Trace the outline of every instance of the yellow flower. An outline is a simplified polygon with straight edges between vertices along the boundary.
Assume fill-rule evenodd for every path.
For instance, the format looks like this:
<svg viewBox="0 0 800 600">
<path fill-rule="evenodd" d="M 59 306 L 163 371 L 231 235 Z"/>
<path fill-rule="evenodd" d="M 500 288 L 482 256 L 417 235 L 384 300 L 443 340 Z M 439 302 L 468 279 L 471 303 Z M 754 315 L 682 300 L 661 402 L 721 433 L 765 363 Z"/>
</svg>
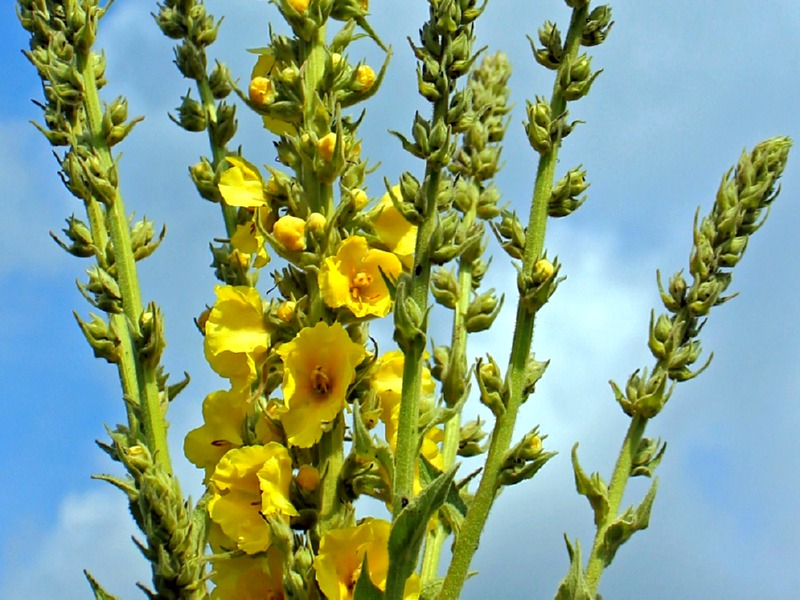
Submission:
<svg viewBox="0 0 800 600">
<path fill-rule="evenodd" d="M 258 229 L 254 221 L 249 222 L 237 225 L 237 229 L 231 239 L 231 245 L 238 251 L 247 257 L 247 264 L 250 264 L 250 257 L 254 255 L 253 263 L 253 267 L 257 268 L 261 268 L 270 262 L 270 257 L 265 246 L 265 238 Z"/>
<path fill-rule="evenodd" d="M 287 323 L 292 321 L 294 315 L 296 306 L 296 302 L 292 301 L 285 301 L 280 304 L 276 310 L 276 316 L 283 321 Z"/>
<path fill-rule="evenodd" d="M 304 13 L 307 9 L 309 5 L 309 0 L 287 0 L 287 4 L 298 13 Z"/>
<path fill-rule="evenodd" d="M 356 210 L 360 210 L 366 206 L 369 202 L 369 198 L 365 191 L 357 188 L 352 191 L 352 199 L 354 206 Z"/>
<path fill-rule="evenodd" d="M 269 334 L 264 323 L 263 306 L 261 298 L 257 290 L 244 286 L 224 286 L 220 285 L 215 288 L 217 299 L 206 321 L 204 347 L 206 359 L 214 370 L 223 377 L 230 379 L 234 388 L 245 387 L 256 378 L 258 368 L 266 360 L 266 352 L 269 345 Z"/>
<path fill-rule="evenodd" d="M 376 249 L 369 249 L 365 238 L 353 235 L 341 244 L 335 257 L 326 257 L 319 274 L 319 283 L 325 304 L 333 308 L 347 306 L 356 317 L 363 317 L 369 315 L 384 317 L 391 309 L 391 299 L 383 275 L 394 280 L 400 275 L 402 268 L 400 261 L 394 254 Z"/>
<path fill-rule="evenodd" d="M 278 64 L 272 51 L 262 51 L 251 73 L 251 84 L 249 92 L 251 102 L 264 110 L 275 101 L 275 86 L 270 76 L 275 72 L 281 72 L 286 65 Z M 297 133 L 297 129 L 294 123 L 269 115 L 262 115 L 264 127 L 277 135 L 293 135 Z M 266 79 L 270 84 L 260 81 L 256 83 L 255 98 L 253 96 L 253 82 L 258 79 Z M 263 89 L 263 101 L 259 102 L 261 95 Z"/>
<path fill-rule="evenodd" d="M 283 573 L 281 556 L 275 547 L 270 547 L 265 556 L 252 557 L 248 556 L 240 556 L 221 560 L 213 562 L 214 568 L 209 578 L 216 585 L 211 594 L 211 600 L 284 600 L 282 577 Z"/>
<path fill-rule="evenodd" d="M 254 208 L 266 205 L 262 179 L 258 169 L 253 165 L 240 157 L 230 156 L 225 159 L 232 166 L 223 173 L 220 177 L 218 188 L 226 204 L 230 206 Z"/>
<path fill-rule="evenodd" d="M 305 236 L 305 228 L 306 224 L 304 220 L 290 215 L 285 215 L 276 221 L 273 227 L 272 233 L 276 240 L 289 251 L 294 252 L 302 251 L 306 249 Z"/>
<path fill-rule="evenodd" d="M 354 75 L 354 80 L 355 88 L 359 91 L 368 91 L 373 85 L 376 79 L 376 75 L 373 69 L 367 65 L 359 65 L 356 69 Z"/>
<path fill-rule="evenodd" d="M 326 162 L 330 162 L 332 160 L 337 140 L 336 133 L 330 132 L 318 140 L 317 145 L 317 151 L 322 159 Z"/>
<path fill-rule="evenodd" d="M 389 559 L 388 552 L 388 538 L 391 527 L 388 522 L 368 517 L 358 526 L 347 528 L 329 530 L 321 537 L 318 555 L 315 561 L 316 578 L 322 592 L 328 600 L 352 600 L 355 586 L 361 574 L 365 554 L 367 558 L 370 581 L 381 590 L 385 590 Z M 419 597 L 419 578 L 414 573 L 406 582 L 404 593 L 404 600 L 411 600 Z"/>
<path fill-rule="evenodd" d="M 203 402 L 203 414 L 204 424 L 188 433 L 184 441 L 184 452 L 189 461 L 200 468 L 205 468 L 208 477 L 223 455 L 232 448 L 240 447 L 243 443 L 242 436 L 243 423 L 247 412 L 249 396 L 245 390 L 238 391 L 232 390 L 227 391 L 221 390 L 210 393 Z"/>
<path fill-rule="evenodd" d="M 406 220 L 393 204 L 391 195 L 387 192 L 381 199 L 377 206 L 370 212 L 372 223 L 378 237 L 392 252 L 396 254 L 406 268 L 410 269 L 413 263 L 417 233 L 417 226 L 413 225 Z M 392 187 L 392 193 L 396 198 L 400 199 L 400 185 Z"/>
<path fill-rule="evenodd" d="M 251 81 L 248 88 L 248 96 L 250 101 L 257 106 L 261 107 L 273 103 L 275 96 L 274 87 L 270 78 L 261 76 L 255 76 Z"/>
<path fill-rule="evenodd" d="M 271 544 L 271 532 L 265 516 L 276 515 L 286 518 L 299 514 L 289 500 L 289 491 L 292 475 L 292 462 L 287 449 L 279 443 L 271 442 L 265 445 L 248 446 L 229 450 L 219 461 L 210 480 L 213 496 L 208 505 L 209 516 L 236 545 L 240 549 L 249 554 L 265 551 Z"/>
<path fill-rule="evenodd" d="M 344 408 L 348 388 L 355 378 L 355 369 L 366 356 L 364 347 L 352 341 L 344 328 L 338 322 L 330 326 L 320 321 L 312 328 L 303 328 L 292 341 L 282 345 L 277 352 L 284 362 L 283 390 L 285 407 L 281 419 L 289 444 L 301 447 L 311 447 L 321 439 L 324 425 L 333 421 Z"/>
</svg>

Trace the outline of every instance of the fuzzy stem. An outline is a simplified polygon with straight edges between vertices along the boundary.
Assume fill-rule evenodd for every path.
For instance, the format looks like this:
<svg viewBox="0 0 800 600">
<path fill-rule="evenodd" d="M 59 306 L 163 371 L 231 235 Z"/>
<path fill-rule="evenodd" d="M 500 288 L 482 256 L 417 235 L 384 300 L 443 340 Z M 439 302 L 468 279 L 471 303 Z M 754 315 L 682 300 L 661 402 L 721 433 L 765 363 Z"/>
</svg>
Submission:
<svg viewBox="0 0 800 600">
<path fill-rule="evenodd" d="M 124 319 L 127 321 L 122 329 L 131 337 L 138 335 L 138 325 L 143 309 L 130 236 L 130 229 L 121 195 L 117 192 L 113 200 L 107 207 L 106 219 L 114 251 L 117 278 L 122 298 Z M 168 472 L 172 472 L 166 435 L 166 424 L 162 413 L 154 367 L 142 364 L 135 348 L 131 347 L 130 359 L 134 364 L 139 386 L 139 402 L 142 418 L 143 432 L 149 448 L 157 463 Z M 82 56 L 77 63 L 84 82 L 84 106 L 94 148 L 98 151 L 103 169 L 111 169 L 115 164 L 107 143 L 102 134 L 102 111 L 94 71 L 87 56 Z"/>
<path fill-rule="evenodd" d="M 516 323 L 506 380 L 509 394 L 505 412 L 498 418 L 491 437 L 490 447 L 478 489 L 471 503 L 460 533 L 456 540 L 452 560 L 439 596 L 441 600 L 457 599 L 463 587 L 473 555 L 477 549 L 481 534 L 498 489 L 497 479 L 506 453 L 509 448 L 518 411 L 523 400 L 522 391 L 524 387 L 526 365 L 532 343 L 535 317 L 534 313 L 526 307 L 520 298 L 517 309 Z M 547 206 L 551 195 L 560 139 L 555 139 L 550 150 L 541 156 L 537 170 L 526 238 L 522 270 L 527 273 L 531 272 L 534 264 L 543 251 L 547 218 Z M 573 10 L 565 45 L 565 62 L 577 55 L 588 12 L 588 4 Z M 550 104 L 553 115 L 561 115 L 567 107 L 557 76 Z"/>
<path fill-rule="evenodd" d="M 600 554 L 604 539 L 605 533 L 609 526 L 617 517 L 627 483 L 629 479 L 633 460 L 640 442 L 644 434 L 648 420 L 637 415 L 632 418 L 621 448 L 610 483 L 608 499 L 609 503 L 607 516 L 603 524 L 598 525 L 591 553 L 588 560 L 585 577 L 590 593 L 590 597 L 594 597 L 605 566 L 604 562 Z"/>
<path fill-rule="evenodd" d="M 413 344 L 404 357 L 403 377 L 395 459 L 395 467 L 393 513 L 395 518 L 412 497 L 414 473 L 418 458 L 418 432 L 424 344 Z M 425 314 L 428 308 L 428 293 L 430 281 L 431 267 L 430 257 L 433 251 L 431 240 L 437 224 L 437 197 L 442 167 L 429 162 L 426 168 L 426 191 L 427 205 L 423 222 L 418 228 L 412 278 L 409 285 L 409 295 L 416 303 L 421 313 Z M 447 108 L 447 100 L 437 102 L 434 112 L 434 123 Z"/>
</svg>

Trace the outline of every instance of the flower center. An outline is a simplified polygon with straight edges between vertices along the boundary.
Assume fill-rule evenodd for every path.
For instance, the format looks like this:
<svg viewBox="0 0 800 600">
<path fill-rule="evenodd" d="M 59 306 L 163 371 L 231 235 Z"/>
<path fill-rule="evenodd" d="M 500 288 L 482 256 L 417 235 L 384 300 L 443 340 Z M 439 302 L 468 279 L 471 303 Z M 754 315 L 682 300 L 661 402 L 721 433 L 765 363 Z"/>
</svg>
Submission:
<svg viewBox="0 0 800 600">
<path fill-rule="evenodd" d="M 353 299 L 358 299 L 361 289 L 371 285 L 373 280 L 372 276 L 367 273 L 360 271 L 353 278 L 351 284 L 351 292 Z"/>
<path fill-rule="evenodd" d="M 320 366 L 315 366 L 311 375 L 311 385 L 313 390 L 319 395 L 323 396 L 328 394 L 331 386 L 330 379 Z"/>
</svg>

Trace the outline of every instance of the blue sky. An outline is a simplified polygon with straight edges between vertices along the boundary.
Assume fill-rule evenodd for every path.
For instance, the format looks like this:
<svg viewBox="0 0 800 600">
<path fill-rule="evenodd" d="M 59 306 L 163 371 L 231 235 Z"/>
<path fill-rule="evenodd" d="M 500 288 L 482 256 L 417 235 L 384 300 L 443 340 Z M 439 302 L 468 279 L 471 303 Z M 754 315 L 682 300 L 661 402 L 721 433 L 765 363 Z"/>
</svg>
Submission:
<svg viewBox="0 0 800 600">
<path fill-rule="evenodd" d="M 672 273 L 686 265 L 695 207 L 709 208 L 721 176 L 745 148 L 776 134 L 798 137 L 800 82 L 795 55 L 800 39 L 800 12 L 793 1 L 704 3 L 687 0 L 654 3 L 623 0 L 613 3 L 616 25 L 607 43 L 595 50 L 593 66 L 605 68 L 588 98 L 573 106 L 572 117 L 586 121 L 566 141 L 558 172 L 582 163 L 589 173 L 589 201 L 571 218 L 551 224 L 548 251 L 558 255 L 568 278 L 540 316 L 534 344 L 538 357 L 552 359 L 551 368 L 524 410 L 518 433 L 540 423 L 549 447 L 561 453 L 533 480 L 501 495 L 473 567 L 482 572 L 465 587 L 464 598 L 481 598 L 502 589 L 509 598 L 550 598 L 567 567 L 562 533 L 591 544 L 591 511 L 574 490 L 568 457 L 571 444 L 580 440 L 583 468 L 609 474 L 627 422 L 608 391 L 607 379 L 624 380 L 633 369 L 649 364 L 645 331 L 650 308 L 657 305 L 654 270 Z M 104 426 L 124 419 L 114 370 L 93 359 L 73 320 L 72 311 L 88 312 L 74 285 L 86 267 L 57 248 L 47 234 L 83 208 L 61 187 L 49 146 L 27 122 L 40 116 L 28 99 L 40 97 L 39 83 L 19 50 L 28 43 L 7 2 L 0 11 L 0 187 L 4 190 L 0 226 L 0 382 L 4 414 L 0 425 L 6 484 L 0 497 L 0 598 L 89 598 L 80 571 L 89 569 L 115 593 L 136 598 L 133 582 L 148 576 L 128 537 L 133 533 L 121 496 L 89 475 L 114 469 L 92 440 L 104 437 Z M 800 163 L 792 155 L 779 200 L 735 273 L 733 287 L 741 296 L 717 310 L 703 332 L 704 348 L 716 354 L 710 369 L 698 379 L 682 386 L 647 433 L 669 441 L 650 528 L 624 546 L 600 586 L 605 598 L 634 599 L 793 597 L 799 585 L 800 521 L 797 516 L 800 413 L 798 266 Z M 167 368 L 177 376 L 188 370 L 193 384 L 173 403 L 170 430 L 174 458 L 185 489 L 197 496 L 201 475 L 180 457 L 182 435 L 199 423 L 201 398 L 222 384 L 203 363 L 201 341 L 190 319 L 214 298 L 207 241 L 223 232 L 218 210 L 196 197 L 185 169 L 207 151 L 204 138 L 181 131 L 166 118 L 188 87 L 172 65 L 170 45 L 151 21 L 155 3 L 118 0 L 103 23 L 100 40 L 108 57 L 107 99 L 127 95 L 131 113 L 148 116 L 123 145 L 122 186 L 128 208 L 169 226 L 163 247 L 141 266 L 143 296 L 160 302 L 167 318 Z M 504 155 L 506 167 L 499 180 L 504 200 L 526 212 L 536 160 L 520 127 L 525 98 L 550 94 L 551 76 L 533 63 L 526 38 L 546 19 L 567 22 L 562 0 L 535 3 L 493 0 L 477 29 L 480 43 L 511 55 L 515 109 Z M 414 35 L 427 10 L 425 2 L 387 3 L 373 0 L 374 28 L 396 49 L 388 80 L 369 109 L 363 130 L 365 154 L 383 162 L 380 174 L 394 180 L 403 168 L 419 174 L 420 165 L 401 153 L 385 129 L 408 131 L 414 109 L 425 109 L 414 93 L 414 75 L 405 36 Z M 228 14 L 213 52 L 245 79 L 253 60 L 244 48 L 263 46 L 275 8 L 261 0 L 208 0 L 210 11 Z M 252 162 L 272 163 L 271 144 L 255 118 L 242 112 L 238 140 Z M 504 357 L 514 312 L 506 310 L 495 333 L 475 337 L 473 351 Z M 488 279 L 514 299 L 514 272 L 499 254 Z M 375 65 L 380 57 L 365 41 L 350 53 L 355 60 L 361 50 Z M 646 488 L 636 483 L 627 499 L 637 501 Z M 379 195 L 382 185 L 375 177 L 369 191 Z"/>
</svg>

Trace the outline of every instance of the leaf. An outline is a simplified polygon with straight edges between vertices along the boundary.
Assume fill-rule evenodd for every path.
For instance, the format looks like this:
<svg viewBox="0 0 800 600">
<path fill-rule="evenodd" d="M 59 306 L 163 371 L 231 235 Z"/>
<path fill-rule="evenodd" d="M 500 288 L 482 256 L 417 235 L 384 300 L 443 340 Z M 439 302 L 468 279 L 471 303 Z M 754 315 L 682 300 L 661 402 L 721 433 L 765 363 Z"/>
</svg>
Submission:
<svg viewBox="0 0 800 600">
<path fill-rule="evenodd" d="M 92 589 L 95 599 L 96 600 L 120 600 L 118 597 L 108 593 L 102 587 L 93 577 L 88 571 L 84 570 L 84 574 L 88 581 Z"/>
<path fill-rule="evenodd" d="M 390 560 L 386 588 L 387 598 L 401 598 L 406 580 L 414 571 L 417 564 L 420 549 L 431 518 L 443 504 L 453 483 L 457 465 L 455 465 L 446 472 L 438 476 L 430 485 L 426 486 L 416 498 L 412 499 L 398 515 L 393 524 L 388 543 Z"/>
<path fill-rule="evenodd" d="M 645 529 L 649 526 L 650 514 L 657 490 L 658 479 L 656 478 L 640 505 L 635 509 L 631 506 L 608 526 L 604 533 L 603 543 L 598 554 L 603 559 L 605 567 L 610 565 L 619 547 L 623 544 L 637 531 Z"/>
<path fill-rule="evenodd" d="M 572 453 L 572 461 L 575 478 L 576 488 L 579 494 L 584 495 L 588 500 L 594 511 L 594 522 L 597 527 L 606 520 L 609 511 L 608 492 L 607 486 L 598 473 L 593 473 L 591 477 L 587 476 L 578 462 L 577 453 L 578 443 L 573 446 Z"/>
<path fill-rule="evenodd" d="M 353 600 L 384 600 L 384 595 L 382 591 L 374 585 L 369 575 L 368 560 L 367 552 L 365 553 L 359 577 L 353 592 Z"/>
<path fill-rule="evenodd" d="M 564 537 L 570 558 L 570 566 L 567 574 L 560 584 L 555 596 L 555 600 L 592 600 L 592 596 L 584 575 L 581 558 L 580 543 L 576 541 L 574 548 L 566 535 Z"/>
</svg>

